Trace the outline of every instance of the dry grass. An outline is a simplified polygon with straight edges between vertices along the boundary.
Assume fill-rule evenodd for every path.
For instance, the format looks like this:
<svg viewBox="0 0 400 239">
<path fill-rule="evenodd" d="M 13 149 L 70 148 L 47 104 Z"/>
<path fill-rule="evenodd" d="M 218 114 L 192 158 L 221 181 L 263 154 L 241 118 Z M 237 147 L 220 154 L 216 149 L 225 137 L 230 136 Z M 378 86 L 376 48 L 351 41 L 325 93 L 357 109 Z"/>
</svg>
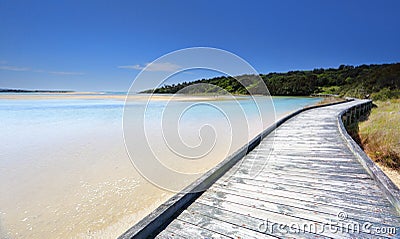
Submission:
<svg viewBox="0 0 400 239">
<path fill-rule="evenodd" d="M 397 171 L 400 172 L 400 99 L 394 99 L 396 100 L 380 101 L 374 102 L 378 107 L 372 109 L 371 113 L 367 120 L 360 123 L 359 126 L 359 138 L 365 151 L 370 157 L 372 159 L 379 164 Z"/>
</svg>

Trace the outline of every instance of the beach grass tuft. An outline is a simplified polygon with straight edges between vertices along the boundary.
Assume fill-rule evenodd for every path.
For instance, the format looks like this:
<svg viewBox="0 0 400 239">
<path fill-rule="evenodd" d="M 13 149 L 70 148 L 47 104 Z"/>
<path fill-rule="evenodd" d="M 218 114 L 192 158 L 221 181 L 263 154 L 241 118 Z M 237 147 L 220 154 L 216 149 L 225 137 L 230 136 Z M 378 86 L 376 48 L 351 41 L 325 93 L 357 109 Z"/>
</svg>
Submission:
<svg viewBox="0 0 400 239">
<path fill-rule="evenodd" d="M 376 162 L 386 167 L 400 171 L 400 99 L 394 99 L 390 100 L 373 102 L 378 106 L 373 108 L 367 120 L 360 122 L 359 127 L 358 134 L 360 142 L 366 153 Z"/>
</svg>

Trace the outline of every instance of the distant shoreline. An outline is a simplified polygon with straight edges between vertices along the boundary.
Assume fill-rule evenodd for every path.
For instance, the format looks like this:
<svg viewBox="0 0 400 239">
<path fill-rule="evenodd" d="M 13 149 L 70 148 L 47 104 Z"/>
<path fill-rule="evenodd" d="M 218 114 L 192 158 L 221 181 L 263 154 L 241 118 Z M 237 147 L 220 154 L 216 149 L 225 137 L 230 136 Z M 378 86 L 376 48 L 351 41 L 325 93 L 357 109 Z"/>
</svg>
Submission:
<svg viewBox="0 0 400 239">
<path fill-rule="evenodd" d="M 66 90 L 32 90 L 14 89 L 0 89 L 0 93 L 74 93 L 74 91 Z"/>
<path fill-rule="evenodd" d="M 51 93 L 34 91 L 30 92 L 5 92 L 0 91 L 0 100 L 99 100 L 110 99 L 124 101 L 126 100 L 127 95 L 123 94 L 117 94 L 98 92 L 73 92 L 59 93 L 52 91 Z M 129 95 L 129 100 L 140 101 L 207 101 L 219 101 L 229 99 L 226 95 L 213 96 L 205 95 L 195 95 L 155 94 L 151 95 L 145 94 L 137 94 L 133 95 Z M 272 97 L 281 98 L 290 97 L 309 98 L 304 96 L 270 96 Z M 250 97 L 249 95 L 237 95 L 235 99 L 240 99 Z"/>
</svg>

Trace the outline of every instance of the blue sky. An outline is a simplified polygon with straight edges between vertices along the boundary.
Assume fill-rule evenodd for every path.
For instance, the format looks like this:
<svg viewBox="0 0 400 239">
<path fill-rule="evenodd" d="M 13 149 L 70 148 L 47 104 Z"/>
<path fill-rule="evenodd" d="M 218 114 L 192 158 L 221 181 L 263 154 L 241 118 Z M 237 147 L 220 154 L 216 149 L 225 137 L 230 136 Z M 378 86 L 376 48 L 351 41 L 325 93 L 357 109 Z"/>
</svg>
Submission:
<svg viewBox="0 0 400 239">
<path fill-rule="evenodd" d="M 55 89 L 68 89 L 86 91 L 126 91 L 140 70 L 144 65 L 169 52 L 188 47 L 205 46 L 219 48 L 235 53 L 250 63 L 259 73 L 278 72 L 300 69 L 310 69 L 322 67 L 337 67 L 341 64 L 359 64 L 400 62 L 400 13 L 400 1 L 395 0 L 373 1 L 344 1 L 340 0 L 324 1 L 293 0 L 289 1 L 101 1 L 0 1 L 0 88 Z M 196 74 L 187 74 L 188 79 L 203 76 Z"/>
</svg>

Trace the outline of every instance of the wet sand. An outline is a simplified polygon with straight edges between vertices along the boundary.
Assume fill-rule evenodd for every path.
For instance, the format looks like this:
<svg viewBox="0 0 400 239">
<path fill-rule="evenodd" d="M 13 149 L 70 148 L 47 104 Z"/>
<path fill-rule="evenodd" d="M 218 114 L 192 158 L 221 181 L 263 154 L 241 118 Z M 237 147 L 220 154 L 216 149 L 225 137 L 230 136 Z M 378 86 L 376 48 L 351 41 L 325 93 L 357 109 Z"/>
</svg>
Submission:
<svg viewBox="0 0 400 239">
<path fill-rule="evenodd" d="M 14 167 L 14 172 L 0 170 L 2 183 L 0 187 L 2 191 L 9 194 L 0 196 L 0 219 L 2 231 L 0 235 L 12 238 L 85 238 L 114 238 L 120 234 L 171 196 L 172 193 L 160 189 L 143 179 L 135 170 L 126 154 L 122 139 L 118 133 L 102 131 L 101 133 L 91 132 L 63 137 L 51 137 L 53 144 L 42 146 L 34 143 L 25 146 L 22 152 L 14 152 L 10 159 L 29 158 L 30 160 Z"/>
</svg>

